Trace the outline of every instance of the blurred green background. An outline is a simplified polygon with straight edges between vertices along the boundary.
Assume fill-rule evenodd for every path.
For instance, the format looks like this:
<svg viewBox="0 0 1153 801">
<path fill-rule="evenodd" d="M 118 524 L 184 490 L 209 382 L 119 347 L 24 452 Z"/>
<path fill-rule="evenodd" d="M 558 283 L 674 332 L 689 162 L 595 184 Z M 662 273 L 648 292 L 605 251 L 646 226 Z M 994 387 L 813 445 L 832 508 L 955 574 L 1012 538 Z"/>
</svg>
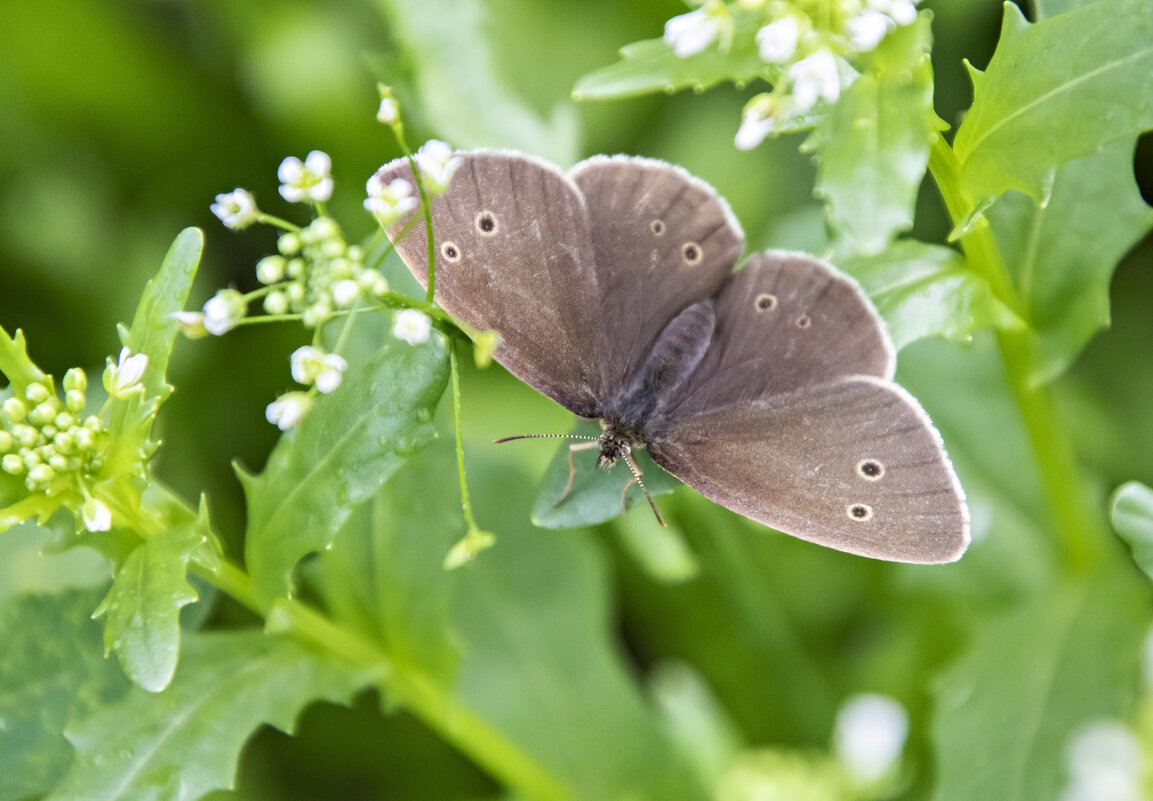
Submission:
<svg viewBox="0 0 1153 801">
<path fill-rule="evenodd" d="M 151 0 L 92 2 L 7 3 L 0 31 L 0 326 L 25 330 L 34 360 L 57 377 L 77 363 L 95 374 L 118 349 L 114 324 L 130 319 L 140 291 L 181 227 L 204 227 L 208 243 L 193 302 L 198 305 L 220 287 L 254 288 L 253 264 L 275 246 L 271 228 L 226 231 L 208 210 L 215 194 L 246 186 L 270 212 L 304 220 L 277 195 L 275 171 L 283 157 L 321 148 L 333 158 L 337 189 L 331 207 L 352 241 L 369 235 L 376 225 L 360 205 L 368 175 L 398 153 L 389 131 L 374 121 L 378 78 L 397 84 L 414 145 L 433 135 L 459 145 L 532 146 L 569 162 L 600 151 L 633 153 L 675 161 L 711 183 L 731 202 L 752 247 L 810 245 L 821 240 L 821 210 L 811 194 L 814 172 L 796 137 L 783 137 L 746 154 L 731 146 L 741 109 L 754 87 L 574 106 L 567 96 L 577 77 L 614 60 L 621 44 L 660 35 L 664 21 L 686 8 L 670 0 L 488 0 L 288 2 Z M 636 508 L 626 524 L 588 533 L 538 531 L 536 536 L 592 538 L 605 553 L 617 607 L 613 621 L 638 676 L 666 657 L 684 658 L 705 675 L 749 742 L 824 745 L 836 705 L 848 691 L 872 689 L 897 695 L 914 713 L 913 752 L 920 769 L 907 797 L 921 797 L 932 780 L 926 725 L 934 674 L 959 656 L 975 620 L 1011 607 L 1056 570 L 1027 446 L 986 337 L 969 346 L 922 340 L 901 352 L 899 376 L 937 420 L 971 499 L 976 543 L 959 565 L 925 569 L 875 563 L 776 536 L 681 494 L 660 500 L 680 522 L 701 569 L 697 579 L 681 583 L 636 559 L 620 533 L 649 512 Z M 264 421 L 264 406 L 288 385 L 287 354 L 306 339 L 298 328 L 260 326 L 177 346 L 169 381 L 178 389 L 161 413 L 156 471 L 187 498 L 209 493 L 216 523 L 236 554 L 245 511 L 230 461 L 258 469 L 279 432 Z M 298 739 L 266 731 L 249 747 L 242 771 L 242 791 L 261 798 L 446 798 L 489 792 L 485 776 L 404 713 L 380 719 L 370 698 L 350 710 L 317 706 L 307 714 Z M 1097 337 L 1054 391 L 1099 503 L 1123 480 L 1153 481 L 1153 312 L 1153 243 L 1148 238 L 1120 265 L 1113 282 L 1113 327 Z M 527 520 L 539 477 L 554 448 L 531 442 L 494 448 L 492 438 L 515 433 L 568 430 L 568 414 L 496 369 L 465 374 L 465 420 L 479 522 Z M 982 66 L 995 47 L 1002 5 L 994 0 L 933 1 L 938 114 L 954 125 L 971 98 L 961 58 Z M 941 242 L 948 228 L 934 189 L 925 186 L 914 236 Z M 1153 191 L 1153 149 L 1145 141 L 1136 163 L 1147 199 Z M 458 42 L 459 63 L 446 65 L 426 43 L 439 35 Z M 522 103 L 527 124 L 501 129 L 501 101 Z M 468 103 L 491 103 L 488 116 Z"/>
</svg>

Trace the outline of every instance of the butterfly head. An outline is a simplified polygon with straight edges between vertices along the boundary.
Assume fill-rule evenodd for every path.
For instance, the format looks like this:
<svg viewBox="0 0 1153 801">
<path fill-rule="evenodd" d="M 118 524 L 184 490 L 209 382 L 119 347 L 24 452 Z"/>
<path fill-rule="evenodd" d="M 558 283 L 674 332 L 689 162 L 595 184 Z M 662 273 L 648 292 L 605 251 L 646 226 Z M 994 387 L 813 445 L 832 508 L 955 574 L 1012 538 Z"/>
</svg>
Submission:
<svg viewBox="0 0 1153 801">
<path fill-rule="evenodd" d="M 599 448 L 598 467 L 606 470 L 611 468 L 618 459 L 626 459 L 635 447 L 644 447 L 644 440 L 639 431 L 633 426 L 627 424 L 613 416 L 601 418 L 602 433 L 598 441 Z"/>
</svg>

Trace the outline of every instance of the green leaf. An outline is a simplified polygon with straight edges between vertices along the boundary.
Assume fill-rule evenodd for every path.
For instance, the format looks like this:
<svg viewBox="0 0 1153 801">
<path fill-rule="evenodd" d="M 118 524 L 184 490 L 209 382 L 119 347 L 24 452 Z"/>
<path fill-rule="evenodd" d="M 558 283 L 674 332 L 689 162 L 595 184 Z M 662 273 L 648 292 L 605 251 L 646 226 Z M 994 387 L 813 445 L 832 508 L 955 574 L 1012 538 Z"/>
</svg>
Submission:
<svg viewBox="0 0 1153 801">
<path fill-rule="evenodd" d="M 165 380 L 165 374 L 178 329 L 172 314 L 183 309 L 197 270 L 203 246 L 203 232 L 195 228 L 187 228 L 177 236 L 166 255 L 156 276 L 147 283 L 130 328 L 122 343 L 134 354 L 145 354 L 149 359 L 142 380 L 144 392 L 130 397 L 110 399 L 108 429 L 111 443 L 101 475 L 105 477 L 115 477 L 131 472 L 139 461 L 148 438 L 157 408 L 172 393 L 172 388 Z"/>
<path fill-rule="evenodd" d="M 4 725 L 0 727 L 0 801 L 13 801 L 43 794 L 55 786 L 72 760 L 74 752 L 62 733 L 66 723 L 119 700 L 132 687 L 115 664 L 101 657 L 99 625 L 91 621 L 91 613 L 103 589 L 72 590 L 56 594 L 25 594 L 11 598 L 0 607 L 0 716 Z"/>
<path fill-rule="evenodd" d="M 289 640 L 271 637 L 261 632 L 249 631 L 188 636 L 178 673 L 164 694 L 151 694 L 136 688 L 120 702 L 103 707 L 85 720 L 68 728 L 67 735 L 77 752 L 76 761 L 60 786 L 48 797 L 54 801 L 105 801 L 139 799 L 158 801 L 194 801 L 210 790 L 231 788 L 240 751 L 252 733 L 266 723 L 290 733 L 301 710 L 312 701 L 323 700 L 344 703 L 363 683 L 362 676 Z"/>
<path fill-rule="evenodd" d="M 1143 202 L 1132 171 L 1134 140 L 1128 138 L 1113 143 L 1101 151 L 1067 163 L 1058 170 L 1049 202 L 1040 208 L 1027 196 L 1012 192 L 1001 197 L 986 214 L 1037 335 L 1032 380 L 1045 383 L 1059 376 L 1073 361 L 1096 332 L 1109 325 L 1109 285 L 1119 259 L 1153 227 L 1153 210 Z"/>
<path fill-rule="evenodd" d="M 1059 14 L 1086 5 L 1097 0 L 1035 0 L 1032 4 L 1034 11 L 1034 19 L 1037 21 L 1058 15 Z"/>
<path fill-rule="evenodd" d="M 573 163 L 578 153 L 578 121 L 570 104 L 557 104 L 548 120 L 541 117 L 509 89 L 498 68 L 489 37 L 478 34 L 486 27 L 485 6 L 468 0 L 424 0 L 416 4 L 405 0 L 380 0 L 391 22 L 390 33 L 404 46 L 420 100 L 419 105 L 438 135 L 461 147 L 512 148 L 539 155 L 561 164 Z M 392 82 L 394 73 L 379 76 L 386 82 Z"/>
<path fill-rule="evenodd" d="M 804 144 L 804 149 L 815 151 L 819 174 L 815 192 L 824 199 L 840 252 L 874 255 L 882 251 L 897 233 L 912 227 L 915 200 L 927 166 L 931 136 L 940 128 L 932 107 L 933 77 L 928 55 L 931 39 L 929 14 L 921 14 L 915 24 L 898 28 L 883 39 L 871 59 L 871 64 L 843 94 Z"/>
<path fill-rule="evenodd" d="M 595 525 L 620 515 L 622 510 L 622 494 L 632 477 L 626 464 L 620 461 L 610 470 L 599 469 L 596 464 L 599 452 L 595 447 L 572 453 L 573 464 L 576 468 L 571 489 L 566 496 L 564 491 L 570 476 L 569 446 L 567 442 L 559 446 L 541 481 L 540 491 L 534 505 L 532 519 L 535 524 L 547 528 L 568 528 Z M 646 451 L 634 451 L 633 457 L 640 471 L 646 488 L 651 496 L 665 494 L 680 486 L 680 482 L 654 463 Z M 578 420 L 571 433 L 582 436 L 600 436 L 600 426 L 594 421 Z M 640 489 L 634 485 L 627 489 L 626 502 L 629 508 L 639 503 L 648 506 Z"/>
<path fill-rule="evenodd" d="M 953 147 L 961 164 L 961 181 L 969 197 L 977 207 L 1013 188 L 1043 203 L 1048 197 L 1055 169 L 1063 163 L 1091 153 L 1114 140 L 1132 136 L 1153 127 L 1153 93 L 1146 90 L 1153 82 L 1153 5 L 1144 0 L 1101 0 L 1031 25 L 1026 22 L 1016 4 L 1006 3 L 1000 42 L 984 74 L 970 67 L 975 98 L 958 131 Z"/>
<path fill-rule="evenodd" d="M 208 520 L 203 516 L 194 523 L 167 529 L 152 534 L 130 554 L 116 572 L 113 586 L 92 617 L 106 616 L 104 638 L 105 654 L 115 651 L 126 674 L 139 686 L 151 692 L 160 692 L 170 683 L 176 667 L 179 650 L 181 608 L 199 598 L 187 580 L 188 564 L 193 553 L 209 541 Z"/>
<path fill-rule="evenodd" d="M 672 48 L 661 39 L 643 40 L 626 45 L 620 51 L 621 61 L 596 70 L 579 79 L 573 89 L 573 98 L 578 101 L 619 99 L 657 92 L 670 93 L 687 88 L 702 91 L 725 81 L 732 81 L 740 85 L 759 77 L 773 81 L 779 73 L 779 67 L 770 67 L 761 60 L 755 42 L 756 31 L 764 19 L 763 14 L 738 14 L 734 15 L 735 26 L 732 45 L 724 51 L 714 44 L 700 53 L 684 58 L 677 57 Z"/>
<path fill-rule="evenodd" d="M 903 239 L 895 243 L 884 252 L 872 257 L 852 257 L 841 262 L 840 266 L 855 277 L 870 296 L 885 321 L 894 344 L 899 349 L 920 337 L 939 336 L 956 341 L 967 342 L 975 331 L 988 327 L 1009 328 L 1019 327 L 1024 324 L 1010 309 L 997 299 L 985 279 L 966 269 L 963 257 L 954 249 Z"/>
<path fill-rule="evenodd" d="M 1115 571 L 1084 583 L 1062 584 L 1034 598 L 977 633 L 968 656 L 950 670 L 941 683 L 935 727 L 939 781 L 936 801 L 969 801 L 976 798 L 1021 801 L 1056 797 L 1066 777 L 1065 755 L 1071 732 L 1099 716 L 1128 716 L 1135 695 L 1141 646 L 1150 621 L 1149 596 L 1129 574 Z"/>
<path fill-rule="evenodd" d="M 8 393 L 21 395 L 29 383 L 42 382 L 48 377 L 34 363 L 27 354 L 27 344 L 22 331 L 18 329 L 13 337 L 0 326 L 0 373 L 7 377 L 9 384 Z"/>
<path fill-rule="evenodd" d="M 1139 482 L 1134 481 L 1122 485 L 1114 495 L 1111 506 L 1111 517 L 1113 526 L 1118 534 L 1128 545 L 1132 552 L 1135 563 L 1153 580 L 1153 489 Z"/>
<path fill-rule="evenodd" d="M 413 454 L 433 439 L 432 412 L 445 387 L 448 374 L 444 337 L 435 335 L 422 345 L 410 346 L 393 338 L 366 363 L 349 370 L 338 391 L 318 397 L 306 417 L 278 443 L 259 477 L 237 470 L 247 495 L 249 520 L 246 541 L 246 560 L 259 596 L 268 600 L 290 591 L 290 575 L 297 562 L 306 554 L 326 548 L 355 507 L 366 500 Z"/>
</svg>

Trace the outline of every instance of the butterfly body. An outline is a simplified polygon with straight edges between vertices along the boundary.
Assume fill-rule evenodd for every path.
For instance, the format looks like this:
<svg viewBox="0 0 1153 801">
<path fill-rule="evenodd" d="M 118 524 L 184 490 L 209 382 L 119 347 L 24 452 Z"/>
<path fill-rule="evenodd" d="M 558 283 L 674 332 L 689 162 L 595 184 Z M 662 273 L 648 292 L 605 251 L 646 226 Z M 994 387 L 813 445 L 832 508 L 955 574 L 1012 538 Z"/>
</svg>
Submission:
<svg viewBox="0 0 1153 801">
<path fill-rule="evenodd" d="M 812 542 L 875 558 L 928 563 L 956 560 L 968 544 L 968 515 L 960 488 L 936 431 L 916 401 L 891 381 L 896 357 L 879 315 L 851 279 L 806 255 L 772 250 L 754 255 L 735 273 L 744 235 L 721 198 L 706 184 L 663 162 L 627 157 L 593 157 L 563 175 L 551 165 L 516 153 L 468 152 L 447 193 L 433 200 L 431 209 L 437 256 L 436 299 L 448 312 L 479 329 L 496 329 L 503 339 L 494 356 L 512 373 L 579 416 L 601 419 L 598 463 L 606 468 L 644 446 L 657 464 L 707 497 L 743 515 Z M 405 262 L 422 284 L 427 275 L 427 242 L 421 225 L 399 240 L 407 219 L 389 229 Z M 382 179 L 413 178 L 405 160 L 382 167 Z"/>
</svg>

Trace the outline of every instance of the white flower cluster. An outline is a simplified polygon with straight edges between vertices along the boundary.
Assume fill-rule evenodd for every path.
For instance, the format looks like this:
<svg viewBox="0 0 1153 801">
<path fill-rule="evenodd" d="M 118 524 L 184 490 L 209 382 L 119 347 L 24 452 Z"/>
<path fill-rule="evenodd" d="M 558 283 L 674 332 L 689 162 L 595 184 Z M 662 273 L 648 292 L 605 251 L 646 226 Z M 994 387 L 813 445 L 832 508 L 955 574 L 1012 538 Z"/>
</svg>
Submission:
<svg viewBox="0 0 1153 801">
<path fill-rule="evenodd" d="M 752 149 L 771 133 L 782 116 L 808 111 L 820 102 L 836 103 L 842 90 L 857 76 L 848 63 L 858 55 L 872 51 L 892 29 L 916 21 L 918 0 L 785 0 L 743 0 L 738 4 L 746 10 L 761 8 L 766 20 L 754 37 L 760 59 L 782 71 L 772 93 L 757 96 L 746 106 L 734 144 L 741 149 Z M 678 57 L 687 57 L 702 52 L 716 41 L 731 38 L 732 14 L 728 5 L 712 0 L 698 9 L 667 21 L 663 37 Z"/>
<path fill-rule="evenodd" d="M 314 386 L 318 393 L 329 393 L 338 388 L 348 367 L 347 361 L 337 354 L 326 352 L 314 346 L 303 346 L 293 353 L 290 360 L 292 377 L 299 383 Z M 266 408 L 266 419 L 283 430 L 293 427 L 303 418 L 310 408 L 315 394 L 310 391 L 293 391 L 280 396 Z"/>
</svg>

